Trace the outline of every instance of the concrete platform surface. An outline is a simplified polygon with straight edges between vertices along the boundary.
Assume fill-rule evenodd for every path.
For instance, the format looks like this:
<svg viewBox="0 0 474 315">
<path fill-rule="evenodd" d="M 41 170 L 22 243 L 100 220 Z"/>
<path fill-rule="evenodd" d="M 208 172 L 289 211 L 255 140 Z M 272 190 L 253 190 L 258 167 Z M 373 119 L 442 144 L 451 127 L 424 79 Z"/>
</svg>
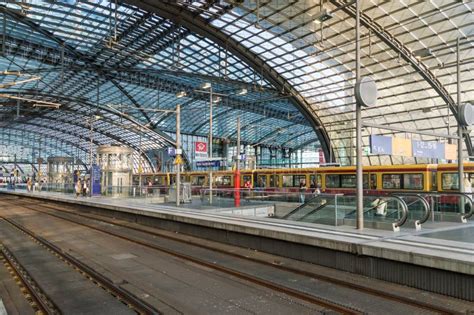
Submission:
<svg viewBox="0 0 474 315">
<path fill-rule="evenodd" d="M 465 274 L 474 275 L 474 224 L 472 220 L 465 224 L 459 223 L 429 223 L 420 232 L 406 227 L 399 232 L 370 229 L 360 231 L 348 226 L 331 226 L 297 222 L 291 222 L 279 219 L 220 214 L 212 212 L 145 203 L 142 201 L 130 199 L 119 199 L 103 197 L 79 198 L 69 195 L 42 192 L 34 193 L 0 190 L 0 193 L 6 193 L 14 195 L 34 197 L 46 200 L 57 201 L 118 211 L 139 215 L 224 230 L 283 241 L 290 242 L 345 252 L 358 255 L 363 255 Z"/>
</svg>

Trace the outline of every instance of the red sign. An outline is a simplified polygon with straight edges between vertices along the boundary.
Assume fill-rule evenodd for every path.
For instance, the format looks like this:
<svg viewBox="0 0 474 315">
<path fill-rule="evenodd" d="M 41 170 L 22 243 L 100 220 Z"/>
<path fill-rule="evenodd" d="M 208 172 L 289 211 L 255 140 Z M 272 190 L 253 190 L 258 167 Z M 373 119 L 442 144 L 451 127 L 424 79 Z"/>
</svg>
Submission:
<svg viewBox="0 0 474 315">
<path fill-rule="evenodd" d="M 325 158 L 324 153 L 322 149 L 319 149 L 319 162 L 320 164 L 324 164 L 325 162 Z"/>
<path fill-rule="evenodd" d="M 207 153 L 207 143 L 205 142 L 196 142 L 195 145 L 195 152 L 198 153 Z"/>
</svg>

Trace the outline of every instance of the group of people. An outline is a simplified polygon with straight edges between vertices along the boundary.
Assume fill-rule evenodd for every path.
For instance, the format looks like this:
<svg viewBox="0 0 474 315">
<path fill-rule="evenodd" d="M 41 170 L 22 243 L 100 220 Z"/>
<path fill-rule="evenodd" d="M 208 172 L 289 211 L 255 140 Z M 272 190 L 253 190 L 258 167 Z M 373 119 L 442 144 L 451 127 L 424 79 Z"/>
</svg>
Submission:
<svg viewBox="0 0 474 315">
<path fill-rule="evenodd" d="M 32 192 L 34 190 L 39 192 L 40 191 L 41 191 L 42 186 L 43 182 L 42 179 L 40 182 L 36 181 L 35 182 L 32 178 L 28 177 L 26 181 L 26 187 L 28 192 Z"/>
<path fill-rule="evenodd" d="M 77 198 L 81 195 L 85 197 L 88 196 L 89 192 L 89 181 L 85 179 L 81 179 L 79 178 L 75 184 L 75 188 L 76 198 Z"/>
<path fill-rule="evenodd" d="M 300 202 L 303 203 L 305 202 L 305 196 L 307 195 L 306 180 L 302 179 L 304 180 L 301 180 L 299 186 L 300 198 Z M 315 182 L 317 181 L 313 180 L 310 185 L 310 190 L 311 194 L 315 196 L 320 194 L 321 192 L 321 185 Z"/>
</svg>

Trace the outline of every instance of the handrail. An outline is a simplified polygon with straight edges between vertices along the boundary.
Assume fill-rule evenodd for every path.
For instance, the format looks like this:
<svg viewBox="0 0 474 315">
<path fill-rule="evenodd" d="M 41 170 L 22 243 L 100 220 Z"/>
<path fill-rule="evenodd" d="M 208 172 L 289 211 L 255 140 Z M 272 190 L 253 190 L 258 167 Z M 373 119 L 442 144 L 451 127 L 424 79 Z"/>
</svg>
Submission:
<svg viewBox="0 0 474 315">
<path fill-rule="evenodd" d="M 461 215 L 461 222 L 466 223 L 469 218 L 474 215 L 474 210 L 473 203 L 472 194 L 468 193 L 458 192 L 435 192 L 433 193 L 427 193 L 427 195 L 430 195 L 435 197 L 439 197 L 442 195 L 456 195 L 465 197 L 468 201 L 470 206 L 470 210 L 467 214 Z"/>
<path fill-rule="evenodd" d="M 393 198 L 397 200 L 402 207 L 402 217 L 397 221 L 399 222 L 392 223 L 393 230 L 395 231 L 399 231 L 400 227 L 407 221 L 408 215 L 408 208 L 406 203 L 403 199 L 399 197 L 394 195 L 390 195 L 389 198 Z"/>
<path fill-rule="evenodd" d="M 338 197 L 338 196 L 342 196 L 345 194 L 331 194 L 321 193 L 314 196 L 310 199 L 287 214 L 284 216 L 280 218 L 282 219 L 286 219 L 290 216 L 303 208 L 307 206 L 307 204 L 313 201 L 318 198 L 323 197 L 334 197 L 334 199 Z M 300 219 L 300 220 L 304 218 L 309 214 L 311 214 L 319 210 L 320 210 L 322 205 L 320 205 L 317 207 L 309 213 L 301 218 Z M 324 204 L 325 205 L 329 203 Z"/>
<path fill-rule="evenodd" d="M 301 221 L 313 214 L 321 210 L 327 206 L 331 204 L 335 203 L 336 199 L 337 198 L 335 198 L 331 200 L 335 202 L 331 202 L 321 203 L 319 206 L 312 210 L 311 211 L 300 218 L 299 217 L 298 221 Z"/>
<path fill-rule="evenodd" d="M 392 195 L 399 196 L 408 196 L 417 198 L 423 204 L 425 211 L 425 215 L 419 220 L 418 220 L 417 224 L 422 224 L 426 222 L 430 217 L 432 210 L 430 205 L 428 202 L 421 194 L 417 193 L 395 193 Z M 417 202 L 415 201 L 408 204 L 407 203 L 407 208 L 411 205 Z"/>
</svg>

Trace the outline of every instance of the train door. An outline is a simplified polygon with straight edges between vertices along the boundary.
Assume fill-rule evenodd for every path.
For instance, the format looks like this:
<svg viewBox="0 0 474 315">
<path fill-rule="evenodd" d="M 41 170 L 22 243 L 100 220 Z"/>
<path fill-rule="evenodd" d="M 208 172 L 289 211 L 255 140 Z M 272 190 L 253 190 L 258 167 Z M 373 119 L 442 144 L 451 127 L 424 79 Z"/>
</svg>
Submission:
<svg viewBox="0 0 474 315">
<path fill-rule="evenodd" d="M 274 173 L 274 174 L 269 175 L 269 186 L 267 187 L 276 188 L 280 188 L 280 179 L 279 175 Z"/>
</svg>

